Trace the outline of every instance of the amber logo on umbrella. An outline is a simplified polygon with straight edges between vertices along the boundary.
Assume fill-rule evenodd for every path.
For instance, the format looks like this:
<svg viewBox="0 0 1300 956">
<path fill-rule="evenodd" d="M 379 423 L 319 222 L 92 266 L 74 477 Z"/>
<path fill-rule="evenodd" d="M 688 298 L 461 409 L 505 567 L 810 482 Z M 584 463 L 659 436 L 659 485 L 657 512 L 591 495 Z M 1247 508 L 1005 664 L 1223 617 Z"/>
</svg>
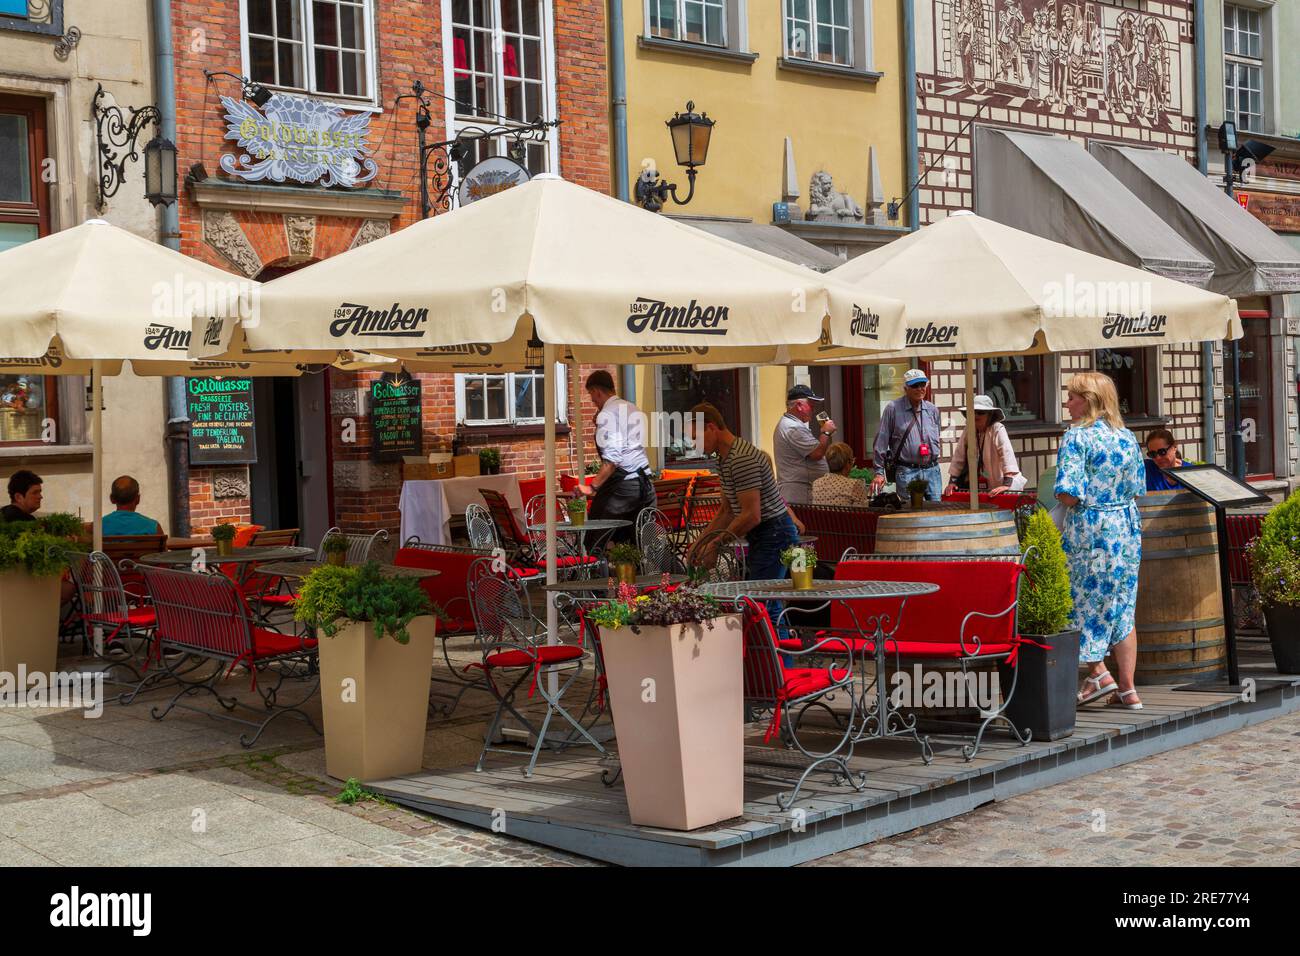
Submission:
<svg viewBox="0 0 1300 956">
<path fill-rule="evenodd" d="M 1102 334 L 1105 339 L 1132 337 L 1164 336 L 1168 317 L 1162 314 L 1158 315 L 1143 313 L 1133 316 L 1116 313 L 1108 313 L 1103 321 Z"/>
<path fill-rule="evenodd" d="M 879 340 L 880 315 L 869 310 L 865 310 L 854 304 L 850 328 L 850 332 L 853 336 Z"/>
<path fill-rule="evenodd" d="M 630 305 L 627 326 L 632 333 L 641 334 L 647 331 L 707 335 L 725 335 L 727 331 L 725 324 L 729 318 L 729 308 L 725 306 L 712 306 L 702 307 L 693 298 L 688 305 L 671 306 L 660 300 L 639 297 Z"/>
<path fill-rule="evenodd" d="M 959 327 L 954 325 L 943 325 L 937 326 L 932 322 L 923 327 L 917 326 L 907 328 L 906 339 L 907 346 L 920 346 L 950 348 L 955 348 Z"/>
<path fill-rule="evenodd" d="M 343 303 L 335 310 L 329 329 L 331 336 L 338 338 L 348 335 L 369 335 L 389 337 L 421 337 L 426 333 L 422 327 L 428 318 L 428 309 L 402 309 L 399 303 L 393 303 L 390 308 L 377 310 L 363 304 Z"/>
<path fill-rule="evenodd" d="M 190 331 L 179 329 L 169 325 L 157 324 L 152 324 L 146 328 L 143 343 L 146 348 L 151 351 L 162 349 L 180 351 L 188 349 L 191 335 Z"/>
</svg>

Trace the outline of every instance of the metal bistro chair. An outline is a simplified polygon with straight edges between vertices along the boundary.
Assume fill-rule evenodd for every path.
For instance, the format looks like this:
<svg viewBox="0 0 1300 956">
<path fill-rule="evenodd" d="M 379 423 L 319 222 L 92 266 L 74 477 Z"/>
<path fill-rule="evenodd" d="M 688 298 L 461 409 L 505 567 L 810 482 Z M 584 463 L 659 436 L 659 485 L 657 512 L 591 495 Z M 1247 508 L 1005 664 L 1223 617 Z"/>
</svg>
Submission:
<svg viewBox="0 0 1300 956">
<path fill-rule="evenodd" d="M 152 607 L 133 607 L 117 568 L 110 557 L 102 552 L 70 554 L 69 571 L 77 590 L 84 649 L 107 664 L 103 669 L 105 675 L 115 668 L 125 668 L 137 682 L 148 656 L 157 616 Z"/>
<path fill-rule="evenodd" d="M 151 716 L 160 721 L 176 706 L 256 728 L 254 735 L 242 734 L 239 741 L 246 748 L 254 745 L 270 722 L 288 712 L 301 717 L 317 734 L 322 733 L 310 715 L 300 708 L 319 690 L 318 674 L 304 699 L 285 707 L 277 703 L 277 692 L 286 675 L 276 667 L 277 681 L 270 687 L 259 685 L 258 674 L 278 664 L 314 663 L 317 640 L 280 634 L 257 624 L 236 584 L 224 575 L 198 573 L 139 565 L 157 615 L 155 647 L 160 660 L 167 651 L 179 652 L 162 666 L 164 674 L 182 686 L 164 706 L 151 708 Z M 244 704 L 234 697 L 223 697 L 216 685 L 241 663 L 250 671 L 252 688 L 261 697 L 262 707 Z M 192 658 L 216 662 L 216 669 L 204 679 L 186 680 L 179 664 Z M 226 713 L 208 711 L 180 701 L 184 698 L 203 692 L 213 695 Z M 233 716 L 238 706 L 266 716 L 260 721 Z"/>
<path fill-rule="evenodd" d="M 683 567 L 671 538 L 672 531 L 671 518 L 663 512 L 655 508 L 645 508 L 637 515 L 636 534 L 637 545 L 642 557 L 642 572 L 646 574 L 682 573 Z"/>
<path fill-rule="evenodd" d="M 498 542 L 516 559 L 532 560 L 531 541 L 525 531 L 519 527 L 514 512 L 505 496 L 494 489 L 480 488 L 479 492 L 486 504 L 488 513 L 494 525 Z"/>
<path fill-rule="evenodd" d="M 584 554 L 575 538 L 565 534 L 558 534 L 556 540 L 557 580 L 562 580 L 589 576 L 593 573 L 600 573 L 603 560 L 592 555 Z M 539 495 L 529 500 L 525 507 L 525 526 L 529 529 L 538 525 L 540 530 L 527 530 L 533 563 L 544 571 L 546 567 L 546 533 L 540 527 L 546 520 L 546 495 Z M 561 500 L 556 498 L 556 522 L 558 526 L 571 526 Z"/>
<path fill-rule="evenodd" d="M 318 548 L 316 560 L 322 563 L 325 559 L 325 542 L 332 537 L 343 537 L 348 541 L 348 547 L 344 562 L 349 565 L 360 565 L 376 559 L 374 552 L 375 546 L 381 543 L 386 544 L 389 538 L 389 532 L 383 529 L 370 533 L 344 533 L 339 527 L 333 527 L 326 531 Z"/>
<path fill-rule="evenodd" d="M 503 548 L 490 512 L 484 507 L 475 503 L 471 503 L 466 506 L 465 517 L 467 536 L 471 547 L 491 552 Z"/>
<path fill-rule="evenodd" d="M 744 581 L 747 575 L 745 542 L 727 530 L 718 530 L 701 539 L 699 547 L 703 548 L 711 542 L 716 542 L 716 560 L 710 565 L 702 564 L 697 556 L 687 561 L 687 573 L 699 583 L 714 583 Z"/>
<path fill-rule="evenodd" d="M 482 662 L 469 665 L 483 670 L 487 688 L 499 703 L 486 731 L 483 749 L 475 768 L 479 772 L 488 753 L 518 753 L 492 746 L 507 711 L 536 739 L 527 765 L 521 772 L 531 778 L 553 718 L 558 715 L 573 728 L 568 737 L 550 744 L 554 750 L 585 740 L 603 754 L 605 750 L 561 703 L 564 694 L 581 674 L 586 653 L 582 646 L 547 643 L 546 626 L 533 617 L 520 584 L 492 573 L 489 559 L 478 559 L 471 568 L 468 588 L 471 594 L 474 617 L 482 647 Z M 528 680 L 528 696 L 538 693 L 546 703 L 546 714 L 538 727 L 521 713 L 516 705 L 517 694 Z M 548 687 L 550 675 L 569 674 L 553 695 Z"/>
</svg>

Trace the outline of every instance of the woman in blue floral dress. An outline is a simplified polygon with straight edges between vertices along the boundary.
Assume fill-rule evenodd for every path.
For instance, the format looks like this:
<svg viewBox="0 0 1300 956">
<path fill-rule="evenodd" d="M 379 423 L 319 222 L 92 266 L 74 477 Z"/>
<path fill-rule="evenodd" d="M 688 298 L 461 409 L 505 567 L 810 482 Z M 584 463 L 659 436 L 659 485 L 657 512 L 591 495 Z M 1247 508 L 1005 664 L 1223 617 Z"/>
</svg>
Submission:
<svg viewBox="0 0 1300 956">
<path fill-rule="evenodd" d="M 1069 384 L 1067 407 L 1076 424 L 1064 436 L 1058 456 L 1055 496 L 1068 510 L 1062 537 L 1069 565 L 1075 624 L 1081 631 L 1080 660 L 1092 668 L 1078 696 L 1080 705 L 1118 693 L 1118 703 L 1132 710 L 1143 707 L 1134 687 L 1136 657 L 1135 612 L 1141 551 L 1141 521 L 1135 498 L 1145 492 L 1144 462 L 1139 443 L 1123 423 L 1114 382 L 1102 373 L 1088 372 L 1075 375 Z M 1113 680 L 1103 662 L 1108 652 L 1114 656 L 1117 674 Z"/>
</svg>

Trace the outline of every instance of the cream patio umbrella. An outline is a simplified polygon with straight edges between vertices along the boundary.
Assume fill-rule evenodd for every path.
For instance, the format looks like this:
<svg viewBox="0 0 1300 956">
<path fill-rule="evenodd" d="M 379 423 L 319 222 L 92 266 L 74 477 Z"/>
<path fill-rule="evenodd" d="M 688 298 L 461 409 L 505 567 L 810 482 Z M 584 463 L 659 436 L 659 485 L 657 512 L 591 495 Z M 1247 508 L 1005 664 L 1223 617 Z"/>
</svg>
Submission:
<svg viewBox="0 0 1300 956">
<path fill-rule="evenodd" d="M 962 211 L 852 260 L 829 273 L 867 292 L 908 298 L 906 349 L 892 356 L 878 355 L 868 361 L 896 361 L 906 356 L 966 360 L 966 409 L 974 405 L 975 357 L 1183 343 L 1237 338 L 1243 334 L 1235 302 L 1227 297 L 1095 255 Z M 973 415 L 966 420 L 968 473 L 977 471 Z M 977 482 L 971 481 L 971 508 L 978 508 Z"/>
<path fill-rule="evenodd" d="M 433 218 L 266 284 L 262 293 L 259 322 L 247 323 L 222 314 L 196 320 L 191 355 L 218 358 L 235 349 L 348 350 L 398 356 L 414 368 L 543 365 L 545 378 L 548 579 L 555 580 L 555 425 L 554 362 L 564 360 L 621 363 L 692 364 L 708 360 L 763 363 L 859 354 L 862 349 L 902 349 L 902 303 L 883 295 L 866 295 L 820 273 L 762 254 L 555 177 L 542 175 L 525 184 Z"/>
<path fill-rule="evenodd" d="M 127 359 L 138 375 L 297 375 L 305 361 L 334 361 L 337 352 L 293 355 L 284 351 L 228 356 L 217 362 L 195 361 L 188 357 L 192 313 L 196 308 L 212 306 L 243 314 L 254 322 L 260 284 L 234 276 L 98 219 L 0 252 L 0 356 L 0 372 L 28 372 L 41 375 L 90 374 L 92 383 L 93 481 L 93 546 L 102 546 L 102 380 L 105 375 L 118 374 Z"/>
</svg>

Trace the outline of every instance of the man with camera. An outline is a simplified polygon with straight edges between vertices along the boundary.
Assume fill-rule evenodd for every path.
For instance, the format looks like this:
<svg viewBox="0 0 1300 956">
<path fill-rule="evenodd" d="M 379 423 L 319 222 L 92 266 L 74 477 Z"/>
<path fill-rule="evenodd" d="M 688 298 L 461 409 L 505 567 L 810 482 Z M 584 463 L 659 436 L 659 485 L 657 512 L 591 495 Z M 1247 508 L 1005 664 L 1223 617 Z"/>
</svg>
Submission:
<svg viewBox="0 0 1300 956">
<path fill-rule="evenodd" d="M 828 467 L 825 458 L 836 424 L 823 414 L 817 416 L 817 435 L 813 433 L 809 424 L 813 419 L 813 402 L 823 402 L 807 385 L 797 385 L 789 390 L 787 397 L 787 411 L 779 421 L 775 430 L 773 444 L 777 478 L 780 491 L 788 504 L 811 502 L 811 487 L 813 482 L 827 473 Z"/>
<path fill-rule="evenodd" d="M 913 480 L 920 478 L 927 483 L 927 500 L 938 501 L 942 498 L 943 484 L 939 463 L 941 423 L 938 408 L 925 398 L 929 378 L 921 369 L 910 369 L 904 375 L 904 395 L 886 405 L 882 413 L 879 430 L 873 448 L 874 458 L 878 471 L 872 483 L 872 494 L 878 494 L 887 482 L 893 482 L 901 494 Z"/>
</svg>

